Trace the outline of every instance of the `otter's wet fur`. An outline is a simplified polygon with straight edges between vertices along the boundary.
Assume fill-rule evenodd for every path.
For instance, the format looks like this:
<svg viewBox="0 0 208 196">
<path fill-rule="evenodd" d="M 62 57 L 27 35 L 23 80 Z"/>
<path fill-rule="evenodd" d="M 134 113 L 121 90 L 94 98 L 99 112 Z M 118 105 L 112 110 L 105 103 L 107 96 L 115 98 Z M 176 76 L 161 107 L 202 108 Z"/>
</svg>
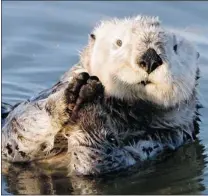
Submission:
<svg viewBox="0 0 208 196">
<path fill-rule="evenodd" d="M 130 19 L 117 19 L 103 22 L 95 28 L 90 37 L 88 45 L 81 54 L 80 63 L 75 66 L 62 77 L 59 82 L 50 89 L 43 91 L 37 96 L 14 107 L 5 120 L 2 130 L 2 152 L 3 158 L 11 162 L 24 162 L 50 159 L 53 162 L 59 154 L 65 152 L 63 158 L 57 161 L 66 165 L 71 173 L 87 175 L 101 174 L 119 170 L 153 158 L 167 150 L 174 150 L 182 145 L 195 139 L 198 128 L 198 104 L 196 87 L 199 76 L 199 71 L 197 63 L 198 53 L 192 44 L 182 37 L 164 29 L 156 17 L 138 16 Z M 153 56 L 147 56 L 149 61 L 153 61 L 156 55 L 160 62 L 152 67 L 148 67 L 144 56 L 149 50 Z"/>
</svg>

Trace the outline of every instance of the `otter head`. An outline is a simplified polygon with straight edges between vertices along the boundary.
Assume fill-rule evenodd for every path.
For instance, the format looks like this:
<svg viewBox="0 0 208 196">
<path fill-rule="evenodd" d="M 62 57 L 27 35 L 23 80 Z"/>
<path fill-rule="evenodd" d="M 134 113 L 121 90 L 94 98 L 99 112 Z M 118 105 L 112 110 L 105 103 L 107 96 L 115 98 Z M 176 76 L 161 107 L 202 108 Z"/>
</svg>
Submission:
<svg viewBox="0 0 208 196">
<path fill-rule="evenodd" d="M 81 61 L 90 74 L 98 76 L 105 87 L 105 93 L 110 96 L 128 100 L 136 100 L 141 99 L 146 100 L 163 107 L 173 107 L 181 102 L 189 99 L 193 93 L 196 82 L 197 65 L 198 53 L 192 44 L 184 38 L 167 30 L 162 27 L 158 18 L 145 16 L 136 16 L 138 17 L 126 19 L 116 19 L 109 21 L 103 21 L 99 26 L 95 28 L 90 37 L 88 45 L 81 55 Z"/>
</svg>

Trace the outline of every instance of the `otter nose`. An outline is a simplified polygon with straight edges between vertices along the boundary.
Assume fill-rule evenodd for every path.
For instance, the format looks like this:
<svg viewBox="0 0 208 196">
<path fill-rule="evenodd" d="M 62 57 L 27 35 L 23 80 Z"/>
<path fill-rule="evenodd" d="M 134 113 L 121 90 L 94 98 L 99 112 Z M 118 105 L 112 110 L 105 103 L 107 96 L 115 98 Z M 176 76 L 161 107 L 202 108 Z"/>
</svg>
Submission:
<svg viewBox="0 0 208 196">
<path fill-rule="evenodd" d="M 149 74 L 162 64 L 163 62 L 159 55 L 158 55 L 154 49 L 150 48 L 142 55 L 143 56 L 139 59 L 138 64 L 139 66 L 145 70 Z"/>
</svg>

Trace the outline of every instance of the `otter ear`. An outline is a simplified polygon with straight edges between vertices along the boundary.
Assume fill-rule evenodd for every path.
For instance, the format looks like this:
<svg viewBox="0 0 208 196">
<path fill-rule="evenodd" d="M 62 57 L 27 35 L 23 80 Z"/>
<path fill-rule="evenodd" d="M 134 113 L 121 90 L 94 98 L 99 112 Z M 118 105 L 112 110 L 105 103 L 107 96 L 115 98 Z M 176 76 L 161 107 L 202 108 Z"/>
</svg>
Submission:
<svg viewBox="0 0 208 196">
<path fill-rule="evenodd" d="M 95 41 L 96 37 L 95 34 L 91 33 L 90 35 L 90 39 L 94 41 Z"/>
<path fill-rule="evenodd" d="M 198 53 L 197 51 L 197 59 L 199 59 L 200 55 L 199 51 Z"/>
</svg>

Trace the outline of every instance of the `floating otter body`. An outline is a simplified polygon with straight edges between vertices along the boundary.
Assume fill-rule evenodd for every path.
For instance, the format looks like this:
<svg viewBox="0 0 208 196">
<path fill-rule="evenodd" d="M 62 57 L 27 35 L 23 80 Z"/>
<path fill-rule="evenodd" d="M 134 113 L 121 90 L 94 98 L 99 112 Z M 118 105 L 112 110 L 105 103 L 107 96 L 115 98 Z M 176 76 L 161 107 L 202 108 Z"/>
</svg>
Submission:
<svg viewBox="0 0 208 196">
<path fill-rule="evenodd" d="M 162 28 L 157 18 L 151 17 L 139 16 L 131 19 L 105 21 L 95 28 L 89 39 L 89 45 L 82 51 L 80 64 L 76 65 L 61 78 L 59 82 L 50 89 L 43 91 L 37 96 L 15 106 L 6 118 L 2 128 L 2 158 L 12 162 L 23 162 L 47 159 L 63 154 L 64 164 L 68 167 L 70 172 L 87 175 L 105 173 L 119 170 L 155 157 L 167 150 L 174 150 L 189 141 L 193 141 L 196 135 L 198 101 L 197 100 L 196 88 L 198 76 L 198 68 L 197 64 L 198 54 L 195 48 L 185 39 Z"/>
</svg>

